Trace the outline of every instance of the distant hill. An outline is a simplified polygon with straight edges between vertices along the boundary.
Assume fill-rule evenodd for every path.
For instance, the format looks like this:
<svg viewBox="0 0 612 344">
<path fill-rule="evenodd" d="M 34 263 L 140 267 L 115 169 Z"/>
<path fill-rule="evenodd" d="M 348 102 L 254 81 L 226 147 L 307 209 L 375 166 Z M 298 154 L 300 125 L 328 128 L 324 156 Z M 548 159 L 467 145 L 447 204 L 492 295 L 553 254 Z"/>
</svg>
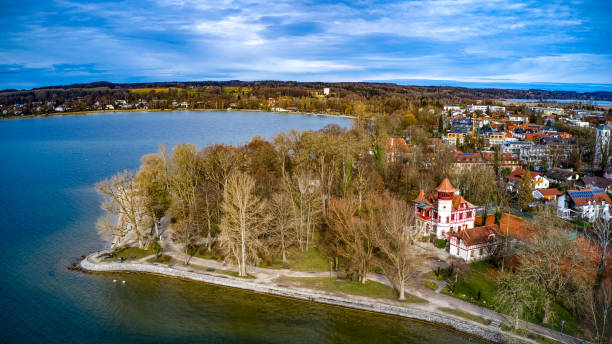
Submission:
<svg viewBox="0 0 612 344">
<path fill-rule="evenodd" d="M 79 84 L 51 86 L 36 88 L 32 90 L 4 90 L 0 93 L 17 93 L 40 90 L 77 90 L 97 89 L 118 90 L 152 88 L 182 88 L 212 86 L 223 87 L 245 87 L 273 89 L 281 89 L 292 88 L 296 90 L 313 90 L 328 87 L 333 88 L 337 91 L 345 91 L 351 93 L 357 93 L 365 97 L 377 95 L 392 94 L 409 94 L 413 96 L 422 96 L 437 99 L 452 98 L 456 97 L 466 99 L 503 99 L 514 98 L 539 100 L 549 99 L 603 100 L 612 102 L 612 92 L 604 91 L 585 92 L 565 91 L 551 91 L 535 89 L 526 89 L 476 88 L 445 86 L 422 86 L 400 85 L 394 83 L 360 82 L 343 82 L 335 83 L 313 82 L 275 81 L 250 81 L 231 80 L 227 81 L 206 81 L 172 82 L 117 83 L 102 81 Z"/>
</svg>

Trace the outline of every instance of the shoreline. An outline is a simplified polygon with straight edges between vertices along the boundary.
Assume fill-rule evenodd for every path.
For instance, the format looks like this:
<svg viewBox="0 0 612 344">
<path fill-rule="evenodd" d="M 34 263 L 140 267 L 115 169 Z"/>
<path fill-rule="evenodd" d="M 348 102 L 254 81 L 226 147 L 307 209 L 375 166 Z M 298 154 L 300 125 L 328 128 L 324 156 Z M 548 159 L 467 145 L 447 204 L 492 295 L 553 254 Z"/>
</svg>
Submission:
<svg viewBox="0 0 612 344">
<path fill-rule="evenodd" d="M 251 280 L 228 276 L 221 276 L 217 274 L 194 271 L 187 266 L 183 269 L 178 269 L 172 266 L 158 263 L 111 262 L 99 263 L 89 258 L 105 253 L 105 251 L 93 253 L 82 259 L 78 265 L 82 269 L 87 272 L 106 273 L 115 272 L 144 273 L 210 284 L 222 287 L 226 287 L 308 302 L 313 302 L 333 306 L 399 317 L 427 323 L 433 326 L 437 326 L 488 342 L 499 343 L 508 343 L 513 339 L 522 342 L 529 342 L 529 340 L 503 331 L 499 328 L 484 325 L 462 318 L 436 312 L 415 305 L 407 304 L 401 306 L 388 302 L 382 302 L 378 299 L 358 296 L 338 296 L 317 290 L 259 283 Z"/>
<path fill-rule="evenodd" d="M 279 112 L 267 111 L 256 109 L 233 109 L 229 111 L 222 109 L 183 109 L 179 108 L 177 109 L 129 109 L 107 110 L 93 110 L 81 111 L 59 112 L 54 112 L 47 114 L 36 114 L 20 116 L 0 116 L 0 121 L 5 120 L 27 119 L 38 118 L 47 118 L 61 116 L 73 116 L 94 114 L 117 113 L 148 112 L 187 112 L 191 111 L 208 112 L 255 112 L 277 114 L 300 115 L 334 117 L 356 119 L 357 117 L 345 114 L 339 115 L 333 115 L 325 113 L 316 114 L 305 112 Z"/>
</svg>

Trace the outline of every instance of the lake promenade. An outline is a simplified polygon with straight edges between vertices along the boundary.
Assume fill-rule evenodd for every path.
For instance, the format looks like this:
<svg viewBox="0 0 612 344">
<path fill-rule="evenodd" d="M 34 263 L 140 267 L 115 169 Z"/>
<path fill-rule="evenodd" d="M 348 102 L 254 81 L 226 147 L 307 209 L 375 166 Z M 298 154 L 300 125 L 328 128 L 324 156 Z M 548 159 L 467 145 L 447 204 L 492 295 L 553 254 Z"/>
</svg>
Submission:
<svg viewBox="0 0 612 344">
<path fill-rule="evenodd" d="M 306 278 L 337 277 L 335 272 L 307 272 L 284 269 L 274 269 L 255 267 L 249 267 L 248 272 L 251 278 L 242 278 L 216 272 L 217 271 L 235 271 L 235 267 L 213 260 L 191 257 L 188 265 L 183 265 L 184 255 L 177 251 L 165 253 L 175 260 L 170 264 L 150 262 L 154 255 L 135 260 L 120 262 L 111 262 L 98 258 L 111 251 L 100 251 L 88 255 L 79 264 L 83 270 L 91 272 L 120 272 L 147 273 L 195 281 L 306 301 L 408 318 L 426 322 L 471 335 L 484 340 L 497 343 L 520 342 L 537 343 L 532 340 L 502 331 L 500 324 L 512 324 L 512 319 L 506 315 L 441 294 L 416 284 L 410 285 L 405 291 L 428 301 L 420 303 L 409 303 L 387 299 L 366 297 L 337 292 L 331 292 L 306 288 L 290 287 L 276 281 L 281 277 Z M 581 343 L 581 340 L 535 324 L 522 322 L 522 327 L 536 334 L 564 343 Z M 440 311 L 441 308 L 450 308 L 469 313 L 490 321 L 488 325 Z M 368 279 L 387 285 L 391 285 L 384 276 L 377 274 L 370 274 Z"/>
</svg>

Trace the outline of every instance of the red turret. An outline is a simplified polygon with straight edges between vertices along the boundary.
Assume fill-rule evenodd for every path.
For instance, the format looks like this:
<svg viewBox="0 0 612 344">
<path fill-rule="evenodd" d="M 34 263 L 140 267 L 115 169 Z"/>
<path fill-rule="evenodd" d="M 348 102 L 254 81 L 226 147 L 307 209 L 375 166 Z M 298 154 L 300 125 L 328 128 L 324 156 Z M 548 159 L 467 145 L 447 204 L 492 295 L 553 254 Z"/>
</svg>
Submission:
<svg viewBox="0 0 612 344">
<path fill-rule="evenodd" d="M 445 178 L 442 182 L 436 189 L 436 190 L 438 194 L 438 199 L 443 200 L 452 200 L 454 195 L 454 193 L 458 191 L 458 189 L 454 188 L 448 179 L 449 178 Z"/>
</svg>

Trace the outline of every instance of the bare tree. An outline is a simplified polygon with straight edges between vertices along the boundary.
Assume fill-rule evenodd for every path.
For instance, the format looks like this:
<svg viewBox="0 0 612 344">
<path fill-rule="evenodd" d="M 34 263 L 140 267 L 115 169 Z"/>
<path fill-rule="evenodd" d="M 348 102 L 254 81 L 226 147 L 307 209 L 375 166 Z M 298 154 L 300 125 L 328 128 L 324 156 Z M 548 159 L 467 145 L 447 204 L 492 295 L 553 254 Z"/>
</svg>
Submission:
<svg viewBox="0 0 612 344">
<path fill-rule="evenodd" d="M 294 197 L 294 204 L 296 223 L 298 226 L 298 235 L 297 239 L 302 251 L 308 250 L 314 235 L 314 226 L 319 220 L 321 213 L 321 202 L 319 196 L 320 180 L 316 179 L 309 170 L 304 170 L 299 172 L 292 182 L 287 181 L 286 185 L 290 188 Z"/>
<path fill-rule="evenodd" d="M 382 235 L 378 237 L 377 245 L 384 257 L 387 264 L 383 264 L 383 269 L 387 271 L 387 275 L 391 277 L 391 282 L 395 284 L 398 291 L 400 301 L 405 299 L 405 285 L 409 279 L 413 277 L 417 270 L 419 258 L 415 251 L 414 243 L 416 242 L 419 232 L 414 224 L 414 213 L 411 208 L 406 202 L 386 196 L 380 200 L 386 205 L 387 209 L 382 220 Z"/>
<path fill-rule="evenodd" d="M 533 295 L 537 295 L 538 286 L 533 281 L 521 275 L 516 274 L 506 274 L 497 281 L 498 291 L 495 297 L 497 301 L 514 319 L 514 328 L 519 330 L 520 324 L 519 318 L 527 318 L 529 314 L 534 314 L 537 303 Z"/>
<path fill-rule="evenodd" d="M 586 237 L 596 244 L 595 253 L 598 258 L 597 280 L 595 284 L 599 284 L 608 268 L 607 264 L 610 258 L 610 249 L 612 245 L 612 222 L 609 217 L 599 216 L 594 222 L 591 230 L 585 230 Z"/>
<path fill-rule="evenodd" d="M 589 327 L 587 333 L 593 343 L 609 343 L 612 335 L 612 328 L 609 323 L 612 316 L 612 279 L 609 278 L 601 282 L 598 289 L 593 289 L 587 293 L 582 306 L 582 313 L 586 320 Z"/>
<path fill-rule="evenodd" d="M 136 176 L 137 187 L 139 196 L 141 199 L 150 226 L 153 228 L 156 238 L 159 238 L 160 233 L 159 231 L 158 222 L 164 215 L 170 205 L 171 199 L 168 190 L 167 176 L 166 172 L 165 161 L 162 156 L 155 154 L 149 154 L 141 158 L 142 163 Z"/>
<path fill-rule="evenodd" d="M 572 291 L 578 290 L 583 286 L 578 279 L 579 269 L 583 268 L 584 261 L 579 253 L 577 244 L 571 240 L 567 231 L 553 225 L 540 224 L 540 228 L 533 234 L 529 241 L 523 243 L 519 248 L 517 254 L 520 264 L 516 272 L 522 280 L 533 283 L 533 295 L 536 299 L 538 307 L 544 311 L 543 323 L 548 324 L 555 316 L 553 304 L 558 298 L 564 298 L 569 304 L 576 303 L 580 294 Z M 517 284 L 515 288 L 523 288 L 522 284 Z"/>
<path fill-rule="evenodd" d="M 266 220 L 264 212 L 265 202 L 257 197 L 254 193 L 255 182 L 252 177 L 242 172 L 235 172 L 229 176 L 223 195 L 222 209 L 223 213 L 220 225 L 221 232 L 219 237 L 222 247 L 230 257 L 231 257 L 238 263 L 238 272 L 239 276 L 246 276 L 246 266 L 248 262 L 257 260 L 258 249 L 262 248 L 262 242 L 261 237 L 262 233 L 266 227 Z"/>
<path fill-rule="evenodd" d="M 183 252 L 184 258 L 184 264 L 187 265 L 195 252 L 197 241 L 201 235 L 200 231 L 198 230 L 198 226 L 193 223 L 193 217 L 189 217 L 180 220 L 173 225 L 173 229 L 172 238 L 176 243 L 180 244 Z"/>
<path fill-rule="evenodd" d="M 379 233 L 379 227 L 376 223 L 381 217 L 376 214 L 380 211 L 373 203 L 369 202 L 361 213 L 361 217 L 356 216 L 359 209 L 358 200 L 351 198 L 347 199 L 337 198 L 332 198 L 327 218 L 330 230 L 337 243 L 336 247 L 338 256 L 345 258 L 349 263 L 351 268 L 355 270 L 362 284 L 365 284 L 367 280 L 367 275 L 371 268 L 377 241 L 376 237 Z"/>
<path fill-rule="evenodd" d="M 292 212 L 292 201 L 286 192 L 280 192 L 272 195 L 268 208 L 271 226 L 269 236 L 272 245 L 279 247 L 283 261 L 287 261 L 286 254 L 287 248 L 294 244 L 295 240 L 295 231 L 291 229 L 295 228 L 295 218 Z"/>
<path fill-rule="evenodd" d="M 112 231 L 114 235 L 122 239 L 127 233 L 132 232 L 135 234 L 138 245 L 142 249 L 145 245 L 145 238 L 141 230 L 141 224 L 143 220 L 144 210 L 138 191 L 134 174 L 128 171 L 124 171 L 114 176 L 97 183 L 96 189 L 105 199 L 102 207 L 108 214 L 116 216 L 117 223 L 114 226 L 108 221 L 99 222 L 99 229 L 108 229 Z"/>
</svg>

